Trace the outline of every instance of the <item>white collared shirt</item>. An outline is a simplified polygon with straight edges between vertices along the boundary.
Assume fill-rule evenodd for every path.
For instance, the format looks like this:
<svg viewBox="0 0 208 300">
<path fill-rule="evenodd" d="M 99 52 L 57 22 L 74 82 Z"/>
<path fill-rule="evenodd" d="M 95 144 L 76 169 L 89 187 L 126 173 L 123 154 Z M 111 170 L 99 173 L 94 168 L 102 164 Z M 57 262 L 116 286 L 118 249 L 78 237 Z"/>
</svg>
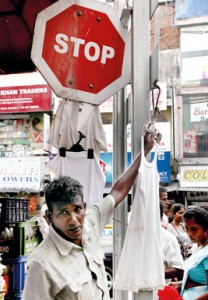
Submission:
<svg viewBox="0 0 208 300">
<path fill-rule="evenodd" d="M 49 235 L 33 252 L 30 256 L 27 263 L 27 272 L 22 300 L 99 300 L 110 300 L 107 285 L 106 275 L 103 260 L 102 251 L 100 245 L 100 237 L 105 225 L 109 222 L 115 205 L 115 201 L 113 197 L 109 195 L 102 200 L 102 201 L 92 208 L 88 210 L 85 217 L 83 235 L 83 247 L 80 247 L 64 239 L 56 233 L 51 225 Z"/>
<path fill-rule="evenodd" d="M 184 264 L 183 260 L 177 240 L 175 236 L 161 226 L 162 241 L 163 253 L 163 258 L 165 270 L 167 268 L 176 268 L 182 270 L 184 270 Z M 166 284 L 170 282 L 172 280 L 166 280 Z"/>
</svg>

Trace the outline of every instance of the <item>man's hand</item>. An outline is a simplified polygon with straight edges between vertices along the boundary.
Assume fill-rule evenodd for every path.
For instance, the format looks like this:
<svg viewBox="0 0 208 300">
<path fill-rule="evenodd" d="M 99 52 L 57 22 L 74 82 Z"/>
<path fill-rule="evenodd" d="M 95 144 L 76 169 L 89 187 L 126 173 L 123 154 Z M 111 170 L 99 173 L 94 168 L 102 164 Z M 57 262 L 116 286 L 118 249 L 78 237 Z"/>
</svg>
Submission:
<svg viewBox="0 0 208 300">
<path fill-rule="evenodd" d="M 154 146 L 156 142 L 156 135 L 152 134 L 153 133 L 146 132 L 144 138 L 144 147 L 145 155 L 149 153 L 152 149 Z"/>
</svg>

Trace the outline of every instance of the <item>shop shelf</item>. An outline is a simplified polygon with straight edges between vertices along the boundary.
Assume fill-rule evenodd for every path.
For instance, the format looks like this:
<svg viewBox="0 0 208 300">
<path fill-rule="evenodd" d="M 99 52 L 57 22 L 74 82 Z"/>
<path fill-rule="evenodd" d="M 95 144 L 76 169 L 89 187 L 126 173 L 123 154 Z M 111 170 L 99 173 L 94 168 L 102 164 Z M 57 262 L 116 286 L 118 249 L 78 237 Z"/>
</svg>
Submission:
<svg viewBox="0 0 208 300">
<path fill-rule="evenodd" d="M 0 198 L 0 222 L 1 226 L 5 224 L 3 223 L 19 222 L 23 222 L 27 220 L 28 218 L 28 201 L 27 199 L 17 198 Z"/>
<path fill-rule="evenodd" d="M 0 231 L 0 251 L 2 254 L 3 252 L 2 257 L 14 257 L 24 256 L 29 254 L 39 245 L 42 240 L 42 234 L 41 234 L 37 225 L 37 221 L 27 221 L 25 222 L 20 222 L 8 224 L 8 226 L 4 228 Z M 6 232 L 8 232 L 8 235 L 6 235 Z M 9 237 L 7 236 L 10 235 Z"/>
</svg>

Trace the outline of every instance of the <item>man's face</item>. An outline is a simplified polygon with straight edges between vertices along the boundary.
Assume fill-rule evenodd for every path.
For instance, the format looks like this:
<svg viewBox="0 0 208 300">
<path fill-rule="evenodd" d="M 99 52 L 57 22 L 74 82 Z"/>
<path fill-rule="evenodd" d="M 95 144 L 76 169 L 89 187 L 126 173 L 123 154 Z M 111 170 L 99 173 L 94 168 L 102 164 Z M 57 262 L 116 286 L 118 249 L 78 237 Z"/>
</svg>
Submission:
<svg viewBox="0 0 208 300">
<path fill-rule="evenodd" d="M 168 193 L 166 192 L 164 192 L 160 194 L 160 200 L 164 203 L 164 207 L 167 209 L 169 204 L 168 195 Z"/>
<path fill-rule="evenodd" d="M 73 243 L 81 246 L 82 244 L 82 238 L 83 228 L 85 213 L 85 203 L 83 203 L 81 196 L 77 195 L 73 204 L 63 205 L 54 205 L 53 208 L 53 212 L 48 212 L 49 214 L 50 221 L 55 227 L 60 234 L 61 235 L 72 242 Z"/>
</svg>

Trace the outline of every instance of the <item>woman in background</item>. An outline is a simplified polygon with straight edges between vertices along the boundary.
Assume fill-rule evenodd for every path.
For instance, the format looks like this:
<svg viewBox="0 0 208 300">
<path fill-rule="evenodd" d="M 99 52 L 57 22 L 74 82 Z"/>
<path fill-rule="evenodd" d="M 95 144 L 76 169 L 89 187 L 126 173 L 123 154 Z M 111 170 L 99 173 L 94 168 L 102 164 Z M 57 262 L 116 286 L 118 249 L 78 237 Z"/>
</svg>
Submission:
<svg viewBox="0 0 208 300">
<path fill-rule="evenodd" d="M 191 249 L 192 245 L 185 228 L 183 217 L 184 211 L 185 213 L 185 209 L 184 205 L 177 203 L 171 207 L 171 212 L 172 220 L 171 224 L 170 222 L 167 229 L 177 238 L 181 251 L 181 253 L 183 257 L 183 259 L 187 259 L 187 258 L 189 255 L 189 249 Z"/>
<path fill-rule="evenodd" d="M 31 138 L 33 142 L 38 143 L 42 143 L 43 141 L 43 131 L 41 119 L 37 117 L 34 117 L 32 121 L 32 125 Z"/>
<path fill-rule="evenodd" d="M 176 203 L 175 200 L 171 199 L 173 200 L 169 200 L 169 204 L 168 205 L 164 211 L 165 214 L 167 215 L 169 223 L 171 223 L 173 221 L 171 211 L 171 207 Z"/>
<path fill-rule="evenodd" d="M 183 300 L 208 300 L 208 212 L 204 209 L 200 207 L 194 207 L 186 210 L 184 214 L 185 227 L 190 238 L 193 243 L 197 243 L 198 246 L 195 252 L 188 258 L 184 262 L 184 274 L 183 278 L 182 283 L 171 283 L 172 286 L 173 284 L 176 288 L 181 289 L 181 293 Z"/>
</svg>

